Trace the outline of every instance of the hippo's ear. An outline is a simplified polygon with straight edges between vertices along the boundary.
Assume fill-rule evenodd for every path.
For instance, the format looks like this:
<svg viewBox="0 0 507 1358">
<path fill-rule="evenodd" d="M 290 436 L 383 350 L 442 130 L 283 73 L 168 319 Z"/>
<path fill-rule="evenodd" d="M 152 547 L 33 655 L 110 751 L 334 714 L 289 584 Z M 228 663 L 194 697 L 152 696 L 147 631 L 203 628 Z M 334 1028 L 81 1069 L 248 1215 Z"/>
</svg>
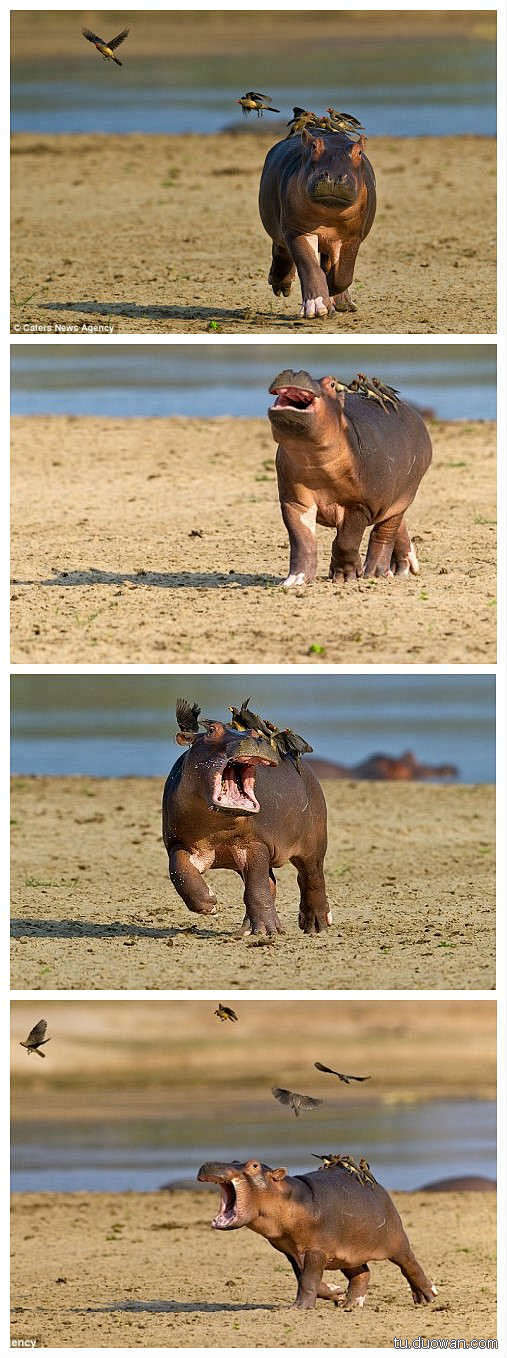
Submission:
<svg viewBox="0 0 507 1358">
<path fill-rule="evenodd" d="M 324 140 L 320 137 L 314 137 L 304 128 L 301 134 L 301 140 L 303 145 L 309 150 L 311 159 L 316 160 L 320 159 L 325 150 L 325 145 Z"/>
<path fill-rule="evenodd" d="M 287 1175 L 287 1169 L 284 1167 L 280 1167 L 273 1170 L 268 1173 L 267 1177 L 277 1182 L 283 1180 Z"/>
<path fill-rule="evenodd" d="M 360 136 L 358 140 L 353 145 L 349 153 L 350 157 L 354 164 L 359 164 L 361 160 L 363 152 L 365 148 L 366 140 L 365 136 Z"/>
<path fill-rule="evenodd" d="M 176 742 L 180 745 L 189 745 L 193 744 L 196 739 L 199 733 L 187 732 L 181 732 L 181 731 L 176 734 Z"/>
</svg>

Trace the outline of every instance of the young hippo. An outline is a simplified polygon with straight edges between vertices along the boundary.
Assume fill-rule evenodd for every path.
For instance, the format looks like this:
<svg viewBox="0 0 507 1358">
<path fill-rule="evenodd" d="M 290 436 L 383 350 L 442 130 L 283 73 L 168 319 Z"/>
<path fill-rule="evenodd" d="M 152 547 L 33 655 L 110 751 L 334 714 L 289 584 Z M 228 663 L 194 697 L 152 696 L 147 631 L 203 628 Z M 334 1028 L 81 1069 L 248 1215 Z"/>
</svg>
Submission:
<svg viewBox="0 0 507 1358">
<path fill-rule="evenodd" d="M 335 530 L 329 574 L 334 582 L 344 582 L 364 576 L 406 576 L 419 570 L 416 553 L 403 518 L 432 459 L 431 440 L 420 414 L 400 400 L 384 409 L 380 402 L 343 390 L 331 375 L 315 381 L 306 371 L 285 370 L 274 380 L 269 389 L 274 398 L 268 412 L 273 436 L 278 445 L 276 464 L 281 512 L 289 535 L 290 561 L 285 588 L 314 580 L 317 566 L 316 523 Z M 371 528 L 364 568 L 359 551 L 365 529 Z"/>
<path fill-rule="evenodd" d="M 365 1303 L 369 1280 L 368 1260 L 389 1260 L 397 1265 L 409 1283 L 415 1305 L 433 1301 L 436 1291 L 413 1254 L 398 1213 L 387 1191 L 375 1181 L 364 1185 L 345 1169 L 337 1166 L 289 1177 L 285 1168 L 274 1169 L 252 1158 L 244 1163 L 204 1164 L 198 1172 L 198 1181 L 217 1183 L 221 1190 L 221 1205 L 211 1225 L 218 1231 L 236 1230 L 244 1226 L 265 1237 L 274 1248 L 285 1254 L 295 1274 L 298 1286 L 295 1307 L 307 1309 L 314 1308 L 317 1297 L 347 1308 Z M 340 1270 L 348 1280 L 348 1288 L 344 1293 L 322 1281 L 325 1270 Z"/>
<path fill-rule="evenodd" d="M 289 294 L 296 269 L 300 280 L 302 296 L 301 315 L 309 320 L 335 311 L 356 311 L 348 293 L 359 247 L 371 229 L 376 211 L 376 192 L 373 168 L 364 153 L 365 138 L 353 141 L 343 132 L 320 131 L 313 134 L 306 130 L 276 144 L 268 153 L 261 176 L 259 199 L 260 216 L 265 230 L 272 239 L 272 263 L 268 281 L 276 296 Z"/>
</svg>

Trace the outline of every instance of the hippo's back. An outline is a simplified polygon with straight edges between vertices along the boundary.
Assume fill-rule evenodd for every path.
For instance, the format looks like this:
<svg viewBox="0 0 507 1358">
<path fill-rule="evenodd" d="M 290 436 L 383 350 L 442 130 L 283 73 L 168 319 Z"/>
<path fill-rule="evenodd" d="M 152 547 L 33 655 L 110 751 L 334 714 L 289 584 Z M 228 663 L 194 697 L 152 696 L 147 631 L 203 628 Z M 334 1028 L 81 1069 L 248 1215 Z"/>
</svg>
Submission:
<svg viewBox="0 0 507 1358">
<path fill-rule="evenodd" d="M 359 467 L 361 483 L 366 493 L 386 484 L 387 498 L 393 501 L 408 488 L 415 495 L 418 486 L 432 460 L 432 444 L 427 428 L 419 412 L 402 400 L 384 410 L 378 401 L 347 392 L 344 404 L 349 444 Z"/>
</svg>

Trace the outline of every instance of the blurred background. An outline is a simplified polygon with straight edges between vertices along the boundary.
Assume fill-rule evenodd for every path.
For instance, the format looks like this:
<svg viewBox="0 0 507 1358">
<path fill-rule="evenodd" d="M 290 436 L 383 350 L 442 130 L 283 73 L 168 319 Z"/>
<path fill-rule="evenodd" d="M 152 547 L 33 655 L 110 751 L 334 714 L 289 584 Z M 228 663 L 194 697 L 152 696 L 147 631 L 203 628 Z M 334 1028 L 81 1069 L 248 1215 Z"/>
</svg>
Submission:
<svg viewBox="0 0 507 1358">
<path fill-rule="evenodd" d="M 204 716 L 228 717 L 230 704 L 237 706 L 250 694 L 252 709 L 283 727 L 289 727 L 306 737 L 318 757 L 352 765 L 377 752 L 397 756 L 409 748 L 422 762 L 457 765 L 459 780 L 466 783 L 492 783 L 495 778 L 495 677 L 475 674 L 417 675 L 291 675 L 289 683 L 283 675 L 191 675 L 149 674 L 41 675 L 14 675 L 11 681 L 12 773 L 25 775 L 164 776 L 180 754 L 176 744 L 175 703 L 179 695 L 198 701 Z"/>
<path fill-rule="evenodd" d="M 331 371 L 348 381 L 358 371 L 377 374 L 430 415 L 447 420 L 495 419 L 496 412 L 496 350 L 494 345 L 346 344 L 324 345 L 292 341 L 290 354 L 284 344 L 193 344 L 191 350 L 185 345 L 108 345 L 106 349 L 99 344 L 11 345 L 11 406 L 13 415 L 60 415 L 117 417 L 222 416 L 265 417 L 269 402 L 268 389 L 273 377 L 290 363 L 321 376 Z"/>
<path fill-rule="evenodd" d="M 329 104 L 357 115 L 371 136 L 495 135 L 495 11 L 318 11 L 275 11 L 257 12 L 179 11 L 176 24 L 172 12 L 119 10 L 25 11 L 12 13 L 12 119 L 15 132 L 46 133 L 210 133 L 233 129 L 275 133 L 283 129 L 295 104 L 323 113 Z M 82 24 L 107 40 L 128 25 L 132 31 L 121 50 L 122 70 L 103 61 L 80 34 Z M 235 101 L 247 89 L 267 91 L 281 114 L 243 120 Z"/>
<path fill-rule="evenodd" d="M 167 1185 L 195 1184 L 195 1174 L 203 1160 L 256 1157 L 299 1173 L 317 1165 L 310 1155 L 335 1150 L 366 1156 L 379 1179 L 390 1189 L 413 1189 L 435 1179 L 460 1174 L 495 1176 L 495 1005 L 494 1001 L 428 1000 L 246 1000 L 231 998 L 239 1022 L 221 1023 L 214 1013 L 218 1000 L 22 1000 L 12 1004 L 12 1087 L 13 1187 L 19 1191 L 148 1191 Z M 296 1117 L 272 1098 L 271 1086 L 280 1085 L 323 1099 L 323 1106 Z M 49 1022 L 44 1062 L 18 1045 L 41 1016 Z M 346 1073 L 372 1076 L 364 1085 L 346 1085 L 315 1070 L 316 1059 Z"/>
</svg>

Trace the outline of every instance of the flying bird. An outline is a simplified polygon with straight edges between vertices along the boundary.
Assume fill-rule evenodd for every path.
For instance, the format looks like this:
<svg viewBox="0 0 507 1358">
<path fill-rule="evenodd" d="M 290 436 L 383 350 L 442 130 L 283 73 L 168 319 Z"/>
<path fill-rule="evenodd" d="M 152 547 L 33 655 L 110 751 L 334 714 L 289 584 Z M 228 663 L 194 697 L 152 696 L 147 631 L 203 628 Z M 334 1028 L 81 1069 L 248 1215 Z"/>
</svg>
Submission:
<svg viewBox="0 0 507 1358">
<path fill-rule="evenodd" d="M 301 1111 L 315 1108 L 323 1103 L 323 1100 L 288 1090 L 283 1088 L 273 1087 L 272 1092 L 273 1096 L 281 1103 L 290 1107 L 297 1118 Z"/>
<path fill-rule="evenodd" d="M 264 110 L 280 113 L 280 111 L 272 106 L 271 101 L 271 96 L 252 91 L 249 91 L 236 102 L 241 105 L 244 114 L 246 115 L 255 110 L 257 111 L 257 116 L 262 117 Z"/>
<path fill-rule="evenodd" d="M 238 1016 L 233 1009 L 219 1002 L 218 1007 L 214 1012 L 215 1016 L 217 1016 L 221 1022 L 229 1021 L 234 1022 L 238 1021 Z"/>
<path fill-rule="evenodd" d="M 316 1069 L 324 1073 L 334 1074 L 339 1080 L 348 1084 L 353 1081 L 362 1082 L 369 1080 L 372 1076 L 359 1076 L 338 1072 L 330 1068 L 319 1062 L 315 1062 L 314 1065 Z"/>
<path fill-rule="evenodd" d="M 19 1043 L 26 1049 L 29 1056 L 34 1051 L 41 1059 L 45 1059 L 45 1055 L 39 1048 L 49 1042 L 50 1038 L 46 1038 L 47 1024 L 46 1020 L 41 1019 L 30 1031 L 25 1041 Z"/>
<path fill-rule="evenodd" d="M 89 42 L 93 44 L 106 61 L 114 61 L 117 65 L 122 66 L 122 62 L 114 55 L 115 50 L 124 40 L 128 36 L 129 28 L 124 29 L 121 33 L 109 41 L 106 41 L 99 37 L 87 28 L 82 28 L 82 34 Z"/>
</svg>

